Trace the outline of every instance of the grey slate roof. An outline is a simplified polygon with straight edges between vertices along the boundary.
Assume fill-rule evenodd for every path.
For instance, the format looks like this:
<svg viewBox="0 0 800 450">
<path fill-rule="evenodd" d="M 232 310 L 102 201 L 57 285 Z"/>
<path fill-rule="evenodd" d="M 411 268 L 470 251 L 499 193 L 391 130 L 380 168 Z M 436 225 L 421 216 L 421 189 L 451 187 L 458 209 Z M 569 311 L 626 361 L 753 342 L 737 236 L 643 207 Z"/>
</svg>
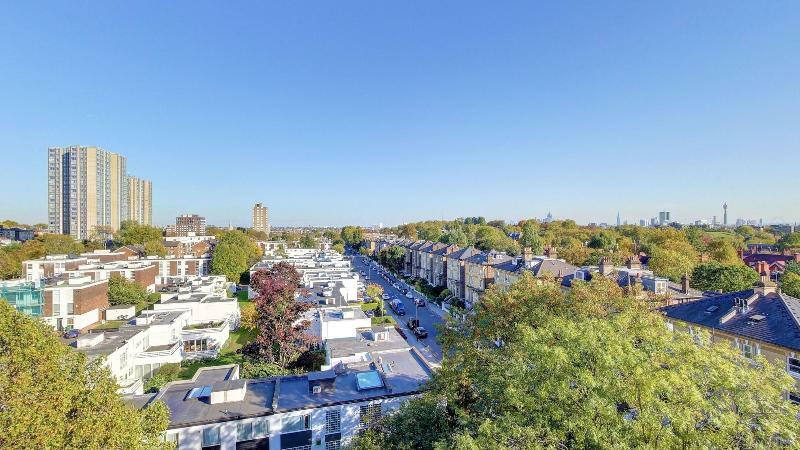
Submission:
<svg viewBox="0 0 800 450">
<path fill-rule="evenodd" d="M 685 303 L 661 308 L 665 315 L 670 318 L 766 342 L 800 352 L 800 300 L 783 294 L 775 293 L 757 293 L 754 289 L 736 292 L 716 295 Z M 734 299 L 748 299 L 756 295 L 755 300 L 749 300 L 747 309 L 735 308 Z M 731 311 L 735 311 L 734 316 L 724 322 L 719 320 Z M 765 316 L 763 320 L 756 321 L 751 318 L 757 315 Z"/>
<path fill-rule="evenodd" d="M 493 266 L 495 269 L 515 273 L 520 273 L 524 270 L 530 270 L 534 276 L 540 277 L 541 276 L 564 277 L 569 275 L 573 275 L 578 268 L 570 264 L 563 260 L 548 258 L 535 258 L 527 268 L 521 258 L 514 258 Z"/>
<path fill-rule="evenodd" d="M 457 245 L 453 244 L 448 245 L 446 244 L 442 244 L 444 245 L 433 252 L 433 253 L 437 255 L 442 256 L 448 255 L 448 254 L 458 250 L 459 248 Z"/>
<path fill-rule="evenodd" d="M 481 252 L 475 248 L 470 246 L 465 248 L 460 249 L 448 255 L 448 259 L 449 258 L 460 260 L 465 260 Z"/>
<path fill-rule="evenodd" d="M 498 252 L 493 250 L 488 252 L 479 252 L 468 258 L 467 257 L 467 262 L 475 264 L 485 264 L 494 265 L 501 264 L 511 259 L 511 257 L 504 253 Z"/>
</svg>

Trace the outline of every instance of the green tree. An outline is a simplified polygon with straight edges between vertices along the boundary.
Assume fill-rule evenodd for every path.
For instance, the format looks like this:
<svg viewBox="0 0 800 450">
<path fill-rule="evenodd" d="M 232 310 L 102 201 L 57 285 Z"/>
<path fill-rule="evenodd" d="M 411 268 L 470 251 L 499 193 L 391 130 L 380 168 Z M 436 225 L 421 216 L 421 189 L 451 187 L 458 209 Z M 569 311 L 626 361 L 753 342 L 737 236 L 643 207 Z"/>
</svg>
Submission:
<svg viewBox="0 0 800 450">
<path fill-rule="evenodd" d="M 439 241 L 446 244 L 453 244 L 462 247 L 469 246 L 469 241 L 467 235 L 461 227 L 455 227 L 450 229 L 440 236 Z"/>
<path fill-rule="evenodd" d="M 719 263 L 728 265 L 737 264 L 743 264 L 742 260 L 738 255 L 737 251 L 733 244 L 729 240 L 721 239 L 715 239 L 708 243 L 706 250 L 711 258 Z"/>
<path fill-rule="evenodd" d="M 43 244 L 45 255 L 64 254 L 78 254 L 84 251 L 84 247 L 82 243 L 77 241 L 70 236 L 58 234 L 43 234 L 35 239 Z"/>
<path fill-rule="evenodd" d="M 610 232 L 603 231 L 593 234 L 588 244 L 588 247 L 591 248 L 605 250 L 612 250 L 616 249 L 616 237 Z"/>
<path fill-rule="evenodd" d="M 118 245 L 130 245 L 134 244 L 143 245 L 147 242 L 152 241 L 161 241 L 163 237 L 163 231 L 159 228 L 140 224 L 134 221 L 123 221 L 118 232 L 115 236 L 115 240 Z"/>
<path fill-rule="evenodd" d="M 800 249 L 800 232 L 793 232 L 795 233 L 790 233 L 782 237 L 778 242 L 779 247 L 783 250 L 795 250 Z"/>
<path fill-rule="evenodd" d="M 0 301 L 0 418 L 0 446 L 5 449 L 51 448 L 94 449 L 144 449 L 169 448 L 161 440 L 161 435 L 168 425 L 169 411 L 160 401 L 141 411 L 126 405 L 117 393 L 118 386 L 100 360 L 88 362 L 86 356 L 62 344 L 51 328 L 42 321 L 20 314 L 5 302 Z"/>
<path fill-rule="evenodd" d="M 344 245 L 343 243 L 335 243 L 337 244 L 333 244 L 331 248 L 335 251 L 341 254 L 344 254 L 345 250 Z"/>
<path fill-rule="evenodd" d="M 651 256 L 648 266 L 656 275 L 666 277 L 673 281 L 679 281 L 684 274 L 691 273 L 698 261 L 698 256 L 693 246 L 685 241 L 669 241 L 664 244 L 652 247 Z"/>
<path fill-rule="evenodd" d="M 522 247 L 529 247 L 534 254 L 541 255 L 544 250 L 544 245 L 543 241 L 539 235 L 539 230 L 537 224 L 532 221 L 526 221 L 522 228 L 522 234 L 519 242 Z"/>
<path fill-rule="evenodd" d="M 482 250 L 487 251 L 494 250 L 511 254 L 519 254 L 519 247 L 518 243 L 509 237 L 499 229 L 486 225 L 478 226 L 475 232 L 475 246 Z"/>
<path fill-rule="evenodd" d="M 366 295 L 374 301 L 382 302 L 383 288 L 378 284 L 372 283 L 366 286 Z"/>
<path fill-rule="evenodd" d="M 163 257 L 167 255 L 167 250 L 162 240 L 152 240 L 144 243 L 144 247 L 145 255 L 150 256 L 156 256 Z"/>
<path fill-rule="evenodd" d="M 316 248 L 317 244 L 315 240 L 312 235 L 308 234 L 304 234 L 301 238 L 299 243 L 301 248 Z"/>
<path fill-rule="evenodd" d="M 261 250 L 250 237 L 238 230 L 232 230 L 223 232 L 219 235 L 217 244 L 212 255 L 211 266 L 212 273 L 218 275 L 225 275 L 229 281 L 236 282 L 240 282 L 247 278 L 249 268 L 259 260 L 262 254 Z"/>
<path fill-rule="evenodd" d="M 781 287 L 782 291 L 788 295 L 796 298 L 800 298 L 800 275 L 793 272 L 787 272 L 782 275 L 781 280 Z"/>
<path fill-rule="evenodd" d="M 111 305 L 145 305 L 148 300 L 148 294 L 145 288 L 141 286 L 134 281 L 130 281 L 118 274 L 114 274 L 109 279 L 108 300 Z"/>
<path fill-rule="evenodd" d="M 795 384 L 782 365 L 774 364 L 759 356 L 755 365 L 728 344 L 711 344 L 706 334 L 696 340 L 687 333 L 669 331 L 661 315 L 650 310 L 644 302 L 627 295 L 612 281 L 599 278 L 590 283 L 578 282 L 565 294 L 556 283 L 539 281 L 527 273 L 507 293 L 492 286 L 462 323 L 452 322 L 442 330 L 443 353 L 448 355 L 420 399 L 411 400 L 356 443 L 355 448 L 471 449 L 538 448 L 767 448 L 785 442 L 794 445 L 800 437 L 800 423 L 795 419 L 799 409 L 786 399 L 786 394 Z"/>
<path fill-rule="evenodd" d="M 363 238 L 363 234 L 361 228 L 356 226 L 344 226 L 341 231 L 341 237 L 345 243 L 349 246 L 358 246 L 361 242 Z"/>
<path fill-rule="evenodd" d="M 787 263 L 785 270 L 787 272 L 791 272 L 800 275 L 800 264 L 798 261 L 792 260 Z"/>
<path fill-rule="evenodd" d="M 731 292 L 745 290 L 751 288 L 755 282 L 759 281 L 759 276 L 752 268 L 740 263 L 728 264 L 724 264 L 717 262 L 702 263 L 694 268 L 691 277 L 691 286 L 697 289 L 713 291 L 714 290 L 720 290 L 723 292 Z"/>
</svg>

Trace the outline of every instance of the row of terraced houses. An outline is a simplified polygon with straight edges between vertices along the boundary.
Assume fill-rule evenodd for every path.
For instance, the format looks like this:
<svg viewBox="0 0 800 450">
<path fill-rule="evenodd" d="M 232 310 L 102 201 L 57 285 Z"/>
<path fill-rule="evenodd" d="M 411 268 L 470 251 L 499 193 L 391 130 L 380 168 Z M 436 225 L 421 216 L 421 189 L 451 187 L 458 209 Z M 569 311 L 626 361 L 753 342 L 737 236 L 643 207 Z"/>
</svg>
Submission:
<svg viewBox="0 0 800 450">
<path fill-rule="evenodd" d="M 761 280 L 751 289 L 731 293 L 703 292 L 691 288 L 685 276 L 679 284 L 653 274 L 637 256 L 630 257 L 624 266 L 614 266 L 608 258 L 602 258 L 596 266 L 576 267 L 557 257 L 556 249 L 547 248 L 544 255 L 534 255 L 526 248 L 521 256 L 511 256 L 495 251 L 482 251 L 473 247 L 463 248 L 442 243 L 385 237 L 364 242 L 374 254 L 394 245 L 404 250 L 403 271 L 406 275 L 425 280 L 433 286 L 446 287 L 452 294 L 451 299 L 461 299 L 468 309 L 479 301 L 482 294 L 493 283 L 507 290 L 526 270 L 536 277 L 555 278 L 566 290 L 574 280 L 590 280 L 596 276 L 611 277 L 622 287 L 629 290 L 638 285 L 640 295 L 660 300 L 660 308 L 670 328 L 696 334 L 702 331 L 707 332 L 713 342 L 725 342 L 738 349 L 745 357 L 754 358 L 759 355 L 785 366 L 788 373 L 798 380 L 798 394 L 790 393 L 791 399 L 800 401 L 800 300 L 782 292 L 767 269 L 761 266 L 757 267 Z"/>
</svg>

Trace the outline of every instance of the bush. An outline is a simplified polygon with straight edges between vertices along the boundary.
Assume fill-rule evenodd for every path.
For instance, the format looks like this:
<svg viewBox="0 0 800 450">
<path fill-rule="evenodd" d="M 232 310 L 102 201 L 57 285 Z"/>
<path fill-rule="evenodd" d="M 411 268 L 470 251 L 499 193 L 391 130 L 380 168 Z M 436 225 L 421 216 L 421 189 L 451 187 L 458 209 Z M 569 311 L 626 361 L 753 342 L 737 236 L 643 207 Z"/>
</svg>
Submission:
<svg viewBox="0 0 800 450">
<path fill-rule="evenodd" d="M 326 354 L 324 350 L 308 350 L 300 355 L 297 360 L 290 364 L 290 369 L 294 370 L 298 370 L 302 372 L 319 371 L 325 362 Z"/>
<path fill-rule="evenodd" d="M 162 366 L 154 372 L 153 377 L 146 381 L 144 388 L 145 392 L 158 392 L 163 386 L 172 381 L 178 380 L 180 377 L 181 368 L 179 364 L 171 363 Z"/>
<path fill-rule="evenodd" d="M 245 358 L 241 366 L 240 378 L 265 378 L 275 376 L 286 375 L 291 372 L 282 368 L 276 364 L 257 360 L 252 358 Z"/>
</svg>

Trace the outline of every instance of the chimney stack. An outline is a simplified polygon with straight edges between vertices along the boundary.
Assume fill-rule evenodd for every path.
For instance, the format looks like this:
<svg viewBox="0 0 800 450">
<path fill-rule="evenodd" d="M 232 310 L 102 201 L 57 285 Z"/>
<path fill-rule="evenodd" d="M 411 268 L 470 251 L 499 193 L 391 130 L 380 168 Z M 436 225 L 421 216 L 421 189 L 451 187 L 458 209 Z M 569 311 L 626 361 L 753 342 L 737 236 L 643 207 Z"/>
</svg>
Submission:
<svg viewBox="0 0 800 450">
<path fill-rule="evenodd" d="M 526 265 L 532 261 L 534 256 L 531 248 L 529 247 L 524 247 L 522 253 L 523 260 Z"/>
<path fill-rule="evenodd" d="M 626 265 L 628 269 L 641 269 L 642 267 L 640 259 L 636 256 L 634 255 L 630 257 L 626 260 Z"/>
<path fill-rule="evenodd" d="M 681 278 L 681 291 L 684 295 L 689 293 L 689 281 L 688 274 L 684 274 Z"/>
<path fill-rule="evenodd" d="M 544 250 L 544 255 L 548 257 L 549 258 L 557 259 L 558 256 L 556 247 L 552 246 L 546 246 Z"/>
<path fill-rule="evenodd" d="M 599 266 L 599 270 L 602 275 L 607 275 L 611 273 L 613 269 L 613 267 L 611 264 L 610 258 L 607 256 L 605 256 L 601 258 Z"/>
</svg>

